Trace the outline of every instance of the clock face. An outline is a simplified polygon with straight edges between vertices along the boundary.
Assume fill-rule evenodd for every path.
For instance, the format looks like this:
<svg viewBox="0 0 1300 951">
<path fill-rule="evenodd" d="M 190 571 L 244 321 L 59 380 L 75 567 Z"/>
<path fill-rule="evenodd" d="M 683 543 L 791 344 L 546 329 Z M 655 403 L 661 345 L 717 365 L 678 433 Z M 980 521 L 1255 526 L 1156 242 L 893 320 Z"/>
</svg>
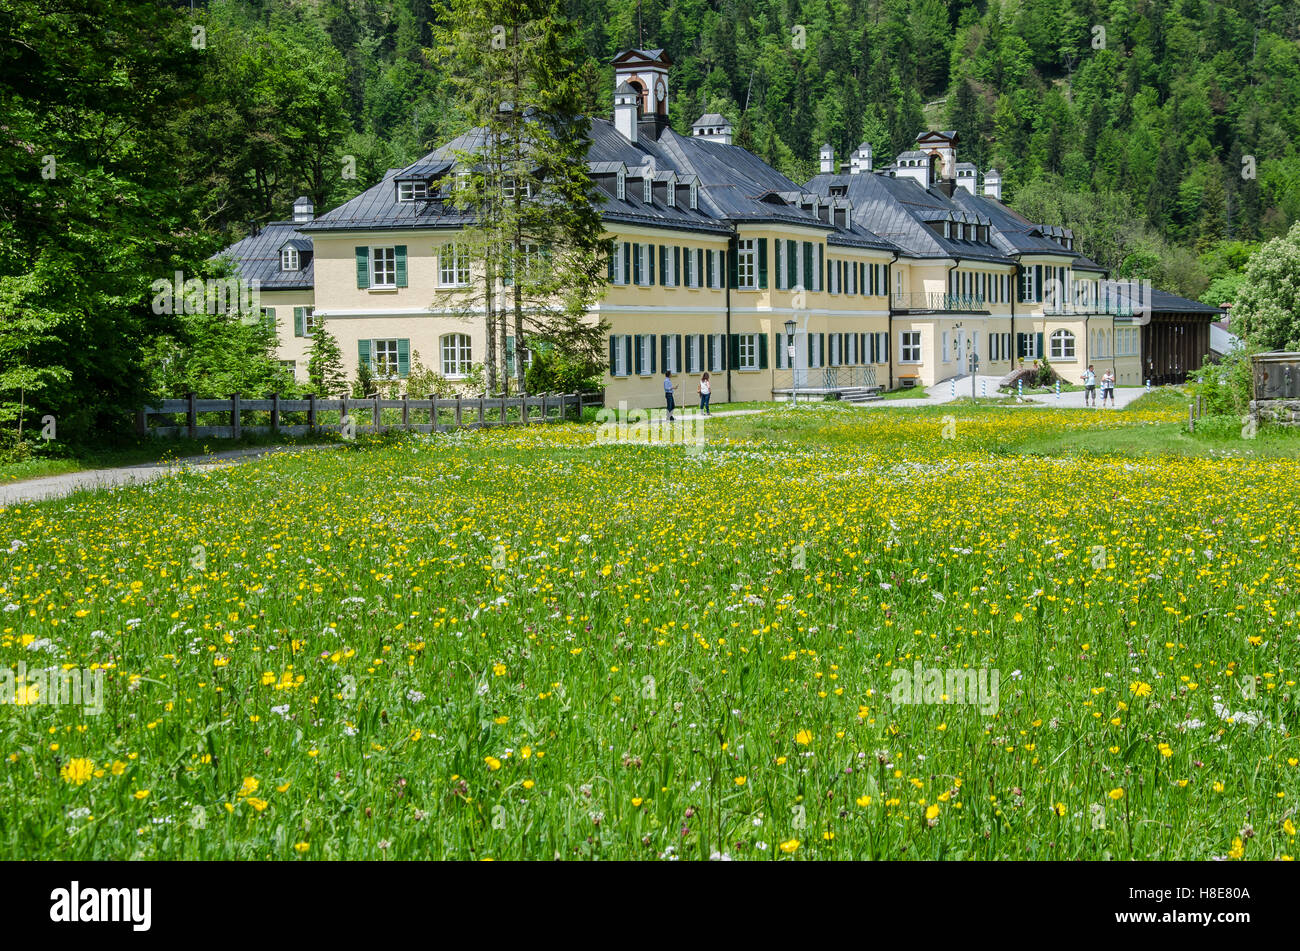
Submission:
<svg viewBox="0 0 1300 951">
<path fill-rule="evenodd" d="M 664 100 L 666 91 L 664 83 L 660 79 L 656 86 L 656 97 L 659 102 Z"/>
</svg>

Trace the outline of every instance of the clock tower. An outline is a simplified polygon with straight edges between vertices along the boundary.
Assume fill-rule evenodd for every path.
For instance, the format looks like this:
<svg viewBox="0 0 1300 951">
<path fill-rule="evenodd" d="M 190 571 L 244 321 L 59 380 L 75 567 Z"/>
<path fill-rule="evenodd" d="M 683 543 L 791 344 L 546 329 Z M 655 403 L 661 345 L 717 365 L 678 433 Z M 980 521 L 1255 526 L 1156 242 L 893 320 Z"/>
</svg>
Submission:
<svg viewBox="0 0 1300 951">
<path fill-rule="evenodd" d="M 634 90 L 639 98 L 638 123 L 643 134 L 657 140 L 660 132 L 668 126 L 669 102 L 669 67 L 673 64 L 663 49 L 642 50 L 633 49 L 619 53 L 612 62 L 615 72 L 614 84 L 616 89 L 622 88 L 625 83 Z"/>
</svg>

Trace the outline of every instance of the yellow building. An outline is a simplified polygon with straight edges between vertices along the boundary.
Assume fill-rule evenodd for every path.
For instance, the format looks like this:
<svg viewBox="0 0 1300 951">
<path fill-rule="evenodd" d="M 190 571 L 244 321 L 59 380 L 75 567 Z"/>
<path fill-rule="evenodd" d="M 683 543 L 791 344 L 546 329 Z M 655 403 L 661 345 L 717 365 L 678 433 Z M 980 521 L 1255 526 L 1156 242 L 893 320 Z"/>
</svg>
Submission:
<svg viewBox="0 0 1300 951">
<path fill-rule="evenodd" d="M 661 50 L 632 50 L 617 56 L 613 119 L 593 118 L 588 160 L 612 248 L 607 291 L 590 312 L 609 324 L 605 404 L 662 405 L 666 370 L 681 402 L 693 402 L 702 372 L 711 373 L 715 403 L 831 393 L 861 399 L 881 389 L 937 383 L 975 371 L 999 376 L 1046 357 L 1066 381 L 1077 381 L 1088 363 L 1114 369 L 1121 384 L 1142 382 L 1141 335 L 1131 318 L 1134 297 L 1111 293 L 1102 268 L 1075 251 L 1070 231 L 1030 223 L 1001 203 L 999 175 L 990 169 L 977 196 L 975 166 L 958 162 L 955 132 L 926 132 L 887 169 L 874 170 L 871 146 L 864 144 L 838 169 L 830 146 L 822 147 L 822 172 L 801 187 L 731 141 L 731 127 L 723 116 L 705 115 L 683 136 L 667 124 L 670 61 Z M 487 353 L 483 321 L 465 301 L 480 266 L 457 239 L 466 219 L 447 202 L 458 152 L 472 148 L 478 132 L 469 132 L 317 218 L 306 198 L 295 204 L 294 221 L 275 223 L 227 250 L 245 278 L 261 278 L 263 305 L 275 314 L 282 358 L 304 382 L 311 332 L 324 320 L 342 348 L 348 377 L 365 361 L 383 378 L 404 379 L 415 359 L 450 380 L 464 379 Z M 526 349 L 510 338 L 509 358 Z"/>
</svg>

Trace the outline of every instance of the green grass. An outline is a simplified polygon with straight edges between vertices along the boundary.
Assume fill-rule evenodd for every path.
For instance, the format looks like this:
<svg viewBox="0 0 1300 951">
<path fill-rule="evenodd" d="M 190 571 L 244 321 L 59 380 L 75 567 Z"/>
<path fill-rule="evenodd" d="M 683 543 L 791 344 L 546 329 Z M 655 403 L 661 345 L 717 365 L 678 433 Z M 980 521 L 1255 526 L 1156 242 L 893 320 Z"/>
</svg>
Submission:
<svg viewBox="0 0 1300 951">
<path fill-rule="evenodd" d="M 141 486 L 0 510 L 0 668 L 104 665 L 104 714 L 38 703 L 0 706 L 0 858 L 242 858 L 651 858 L 1192 859 L 1294 856 L 1293 815 L 1300 788 L 1300 744 L 1293 733 L 1300 578 L 1300 464 L 1292 458 L 1222 457 L 1213 441 L 1150 456 L 1149 440 L 1179 425 L 1181 394 L 1156 394 L 1112 413 L 958 405 L 866 412 L 830 403 L 708 421 L 704 447 L 610 443 L 603 430 L 575 425 L 359 440 L 336 452 L 279 455 Z M 998 690 L 961 698 L 896 691 L 899 673 L 920 667 L 943 677 L 998 673 Z"/>
<path fill-rule="evenodd" d="M 917 399 L 927 397 L 926 387 L 919 384 L 910 388 L 899 388 L 892 390 L 881 393 L 881 400 L 908 399 Z"/>
</svg>

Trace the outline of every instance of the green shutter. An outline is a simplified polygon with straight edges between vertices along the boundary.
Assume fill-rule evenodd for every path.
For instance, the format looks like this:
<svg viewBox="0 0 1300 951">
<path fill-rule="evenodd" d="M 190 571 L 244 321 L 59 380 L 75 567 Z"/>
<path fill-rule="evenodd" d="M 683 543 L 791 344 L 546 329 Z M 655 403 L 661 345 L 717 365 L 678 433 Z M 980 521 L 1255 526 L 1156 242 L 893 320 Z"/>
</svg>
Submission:
<svg viewBox="0 0 1300 951">
<path fill-rule="evenodd" d="M 301 337 L 305 335 L 304 316 L 304 307 L 294 307 L 294 337 Z"/>
<path fill-rule="evenodd" d="M 1039 302 L 1043 301 L 1043 266 L 1037 264 L 1034 268 L 1034 296 L 1034 301 Z"/>
<path fill-rule="evenodd" d="M 1044 334 L 1040 332 L 1036 334 L 1036 357 L 1041 359 L 1045 356 L 1044 343 Z"/>
<path fill-rule="evenodd" d="M 804 289 L 811 292 L 815 286 L 813 279 L 813 257 L 812 248 L 813 246 L 811 242 L 802 242 L 803 258 Z"/>
<path fill-rule="evenodd" d="M 405 378 L 409 376 L 410 364 L 410 344 L 408 338 L 399 338 L 397 342 L 398 344 L 398 374 L 400 378 Z"/>
<path fill-rule="evenodd" d="M 739 338 L 739 334 L 730 334 L 730 353 L 729 358 L 731 367 L 739 367 L 739 351 L 740 347 Z"/>
<path fill-rule="evenodd" d="M 505 355 L 507 374 L 513 376 L 515 369 L 514 361 L 515 359 L 515 337 L 512 335 L 507 335 L 506 340 Z"/>
<path fill-rule="evenodd" d="M 641 282 L 641 260 L 640 247 L 638 246 L 632 256 L 632 283 L 638 286 Z"/>
<path fill-rule="evenodd" d="M 759 361 L 759 369 L 768 369 L 768 336 L 765 332 L 758 336 L 758 343 L 759 351 L 758 355 Z"/>
<path fill-rule="evenodd" d="M 367 367 L 373 369 L 371 362 L 371 340 L 362 339 L 358 341 L 358 365 Z"/>
<path fill-rule="evenodd" d="M 659 245 L 659 284 L 666 286 L 668 283 L 666 246 Z"/>
<path fill-rule="evenodd" d="M 629 276 L 632 272 L 632 264 L 631 245 L 627 242 L 622 242 L 623 264 L 623 283 L 627 284 L 629 280 Z"/>
<path fill-rule="evenodd" d="M 661 365 L 666 372 L 669 368 L 669 348 L 671 344 L 670 335 L 665 334 L 660 337 L 661 357 Z M 661 261 L 663 256 L 661 252 Z"/>
<path fill-rule="evenodd" d="M 823 290 L 825 279 L 825 270 L 824 245 L 817 243 L 817 280 L 816 289 L 819 291 Z"/>
<path fill-rule="evenodd" d="M 768 285 L 768 242 L 766 238 L 758 238 L 757 243 L 758 265 L 758 285 L 760 289 L 766 289 Z"/>
<path fill-rule="evenodd" d="M 608 282 L 612 283 L 614 279 L 614 257 L 612 251 L 607 262 L 607 278 Z"/>
<path fill-rule="evenodd" d="M 675 364 L 680 373 L 682 369 L 682 335 L 678 334 L 674 335 L 675 351 Z"/>
<path fill-rule="evenodd" d="M 634 375 L 642 375 L 642 346 L 641 342 L 643 334 L 632 335 L 633 345 L 633 358 L 631 364 Z"/>
<path fill-rule="evenodd" d="M 728 287 L 737 288 L 738 284 L 738 256 L 736 251 L 729 249 L 729 251 L 723 253 L 727 260 Z"/>
<path fill-rule="evenodd" d="M 357 285 L 358 289 L 365 289 L 369 287 L 369 248 L 358 246 L 355 250 L 356 263 Z"/>
<path fill-rule="evenodd" d="M 674 246 L 674 258 L 675 284 L 682 284 L 682 248 L 679 246 Z M 687 254 L 690 255 L 690 249 L 687 249 Z"/>
<path fill-rule="evenodd" d="M 785 261 L 787 274 L 786 283 L 787 289 L 793 290 L 797 281 L 797 245 L 795 241 L 791 240 L 786 240 L 786 248 Z"/>
<path fill-rule="evenodd" d="M 647 349 L 650 359 L 649 372 L 652 376 L 656 371 L 656 335 L 648 335 L 648 344 Z"/>
<path fill-rule="evenodd" d="M 396 272 L 396 286 L 400 288 L 407 286 L 407 246 L 398 244 L 395 248 Z"/>
<path fill-rule="evenodd" d="M 618 339 L 616 335 L 610 335 L 609 340 L 609 373 L 612 377 L 615 373 L 615 369 L 617 364 L 617 347 Z"/>
<path fill-rule="evenodd" d="M 649 285 L 655 285 L 655 246 L 652 244 L 646 244 L 648 259 L 647 265 L 646 283 Z"/>
</svg>

